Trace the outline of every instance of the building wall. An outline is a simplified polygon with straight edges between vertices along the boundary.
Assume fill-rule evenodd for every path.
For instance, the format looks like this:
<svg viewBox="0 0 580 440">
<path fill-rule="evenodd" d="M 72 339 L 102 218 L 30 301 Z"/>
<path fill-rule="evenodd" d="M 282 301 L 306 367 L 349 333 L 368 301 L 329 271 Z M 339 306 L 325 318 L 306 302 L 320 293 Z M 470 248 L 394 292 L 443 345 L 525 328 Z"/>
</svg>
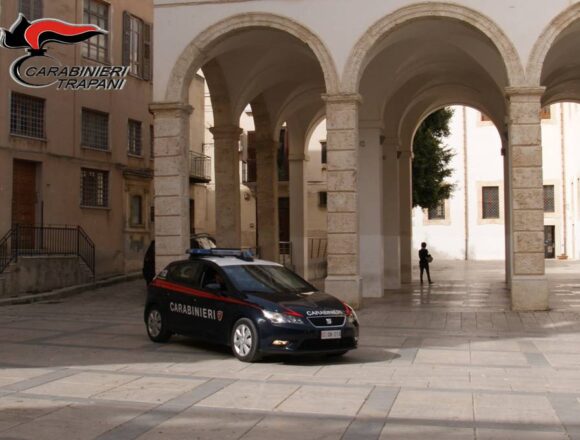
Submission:
<svg viewBox="0 0 580 440">
<path fill-rule="evenodd" d="M 12 163 L 15 158 L 37 162 L 40 170 L 38 177 L 36 223 L 53 224 L 81 225 L 96 244 L 96 268 L 98 276 L 141 269 L 143 253 L 149 243 L 151 228 L 148 212 L 152 202 L 151 180 L 142 176 L 151 174 L 150 127 L 152 118 L 148 110 L 152 88 L 152 83 L 129 75 L 123 91 L 60 91 L 53 88 L 32 89 L 19 86 L 8 75 L 9 67 L 13 60 L 21 55 L 21 51 L 2 49 L 0 53 L 0 106 L 8 111 L 0 112 L 0 197 L 0 235 L 10 230 L 12 218 L 11 206 L 12 194 Z M 39 140 L 11 135 L 9 115 L 11 91 L 45 99 L 45 139 Z M 126 10 L 150 24 L 153 20 L 152 1 L 134 0 L 111 0 L 110 5 L 110 25 L 109 42 L 111 63 L 119 66 L 122 61 L 122 13 Z M 81 112 L 83 107 L 109 113 L 109 152 L 81 148 Z M 85 208 L 80 206 L 81 171 L 84 167 L 109 171 L 109 206 L 105 208 Z M 56 18 L 74 23 L 82 23 L 83 1 L 44 0 L 44 17 Z M 50 55 L 60 60 L 63 65 L 85 65 L 98 64 L 81 56 L 81 45 L 63 45 L 49 42 Z M 143 157 L 129 157 L 127 153 L 127 122 L 129 118 L 142 121 Z M 129 197 L 132 193 L 141 195 L 144 201 L 143 212 L 144 224 L 139 227 L 129 227 Z M 3 0 L 0 21 L 2 27 L 9 28 L 16 18 L 18 2 Z"/>
<path fill-rule="evenodd" d="M 413 215 L 413 247 L 419 249 L 421 241 L 426 241 L 432 253 L 443 259 L 465 259 L 466 242 L 468 249 L 467 258 L 474 260 L 499 260 L 505 258 L 503 192 L 503 159 L 501 155 L 501 141 L 496 128 L 491 122 L 482 122 L 480 112 L 471 108 L 454 107 L 454 115 L 451 121 L 451 135 L 445 142 L 456 153 L 450 165 L 454 171 L 451 180 L 456 186 L 452 196 L 447 202 L 447 218 L 443 221 L 429 221 L 425 211 L 415 207 Z M 572 205 L 577 199 L 579 130 L 580 118 L 580 107 L 575 104 L 568 103 L 551 105 L 550 118 L 542 120 L 543 180 L 545 185 L 555 185 L 555 212 L 544 214 L 544 225 L 554 225 L 556 233 L 556 257 L 564 254 L 571 258 L 578 258 L 578 239 L 575 233 L 575 222 L 578 216 Z M 500 218 L 496 220 L 481 219 L 481 187 L 487 185 L 500 187 Z M 563 185 L 562 150 L 565 156 L 566 185 Z M 467 200 L 468 235 L 466 241 L 465 210 Z M 465 192 L 465 169 L 468 175 L 468 188 L 467 199 Z M 567 198 L 565 206 L 563 196 L 565 186 Z M 467 169 L 463 162 L 467 150 Z M 564 214 L 568 220 L 564 229 Z M 568 244 L 564 248 L 564 236 Z"/>
</svg>

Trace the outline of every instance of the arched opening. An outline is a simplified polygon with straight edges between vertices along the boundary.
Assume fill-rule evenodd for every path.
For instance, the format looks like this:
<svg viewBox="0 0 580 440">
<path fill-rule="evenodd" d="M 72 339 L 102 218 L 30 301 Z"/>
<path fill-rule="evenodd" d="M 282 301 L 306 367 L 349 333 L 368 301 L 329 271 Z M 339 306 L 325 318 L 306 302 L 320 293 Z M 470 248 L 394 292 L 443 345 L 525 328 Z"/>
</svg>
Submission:
<svg viewBox="0 0 580 440">
<path fill-rule="evenodd" d="M 188 153 L 206 154 L 198 150 L 200 131 L 205 132 L 201 145 L 211 146 L 212 178 L 210 182 L 195 182 L 194 186 L 202 187 L 188 192 L 204 200 L 212 199 L 205 206 L 213 209 L 215 226 L 211 225 L 219 246 L 255 248 L 263 259 L 278 260 L 281 252 L 292 257 L 300 272 L 307 273 L 307 244 L 306 221 L 307 203 L 305 191 L 292 191 L 292 186 L 305 187 L 305 153 L 306 131 L 323 106 L 321 95 L 337 85 L 333 64 L 324 47 L 310 32 L 291 21 L 274 16 L 257 14 L 251 25 L 233 17 L 217 24 L 197 37 L 184 51 L 172 70 L 164 99 L 198 104 L 183 124 L 190 127 L 177 133 Z M 206 83 L 207 100 L 199 107 L 199 88 L 196 84 L 200 79 Z M 288 226 L 295 223 L 302 225 L 298 235 L 292 234 Z M 292 235 L 302 243 L 286 243 L 282 250 L 279 242 L 292 242 Z M 300 249 L 296 256 L 287 247 Z M 290 219 L 295 211 L 299 211 L 296 221 Z M 203 116 L 199 116 L 199 108 L 203 108 Z M 301 162 L 300 168 L 291 162 Z"/>
<path fill-rule="evenodd" d="M 415 132 L 421 121 L 436 109 L 453 104 L 470 106 L 483 112 L 498 129 L 493 131 L 498 148 L 495 155 L 500 164 L 496 169 L 498 182 L 504 180 L 507 165 L 500 152 L 507 146 L 505 89 L 516 78 L 522 79 L 522 72 L 517 57 L 505 58 L 514 52 L 510 43 L 494 24 L 470 10 L 464 10 L 460 15 L 456 6 L 444 5 L 440 17 L 430 17 L 411 8 L 394 14 L 377 23 L 370 39 L 362 39 L 353 52 L 352 60 L 356 60 L 362 71 L 350 77 L 354 83 L 358 82 L 363 101 L 359 114 L 361 145 L 359 152 L 360 181 L 359 192 L 366 195 L 360 206 L 359 225 L 363 295 L 369 297 L 383 296 L 383 290 L 398 289 L 414 280 L 413 267 L 417 260 L 413 238 L 412 195 L 412 145 Z M 503 212 L 510 210 L 500 202 L 506 199 L 507 185 L 497 183 L 497 198 Z M 499 234 L 508 237 L 509 220 Z M 510 272 L 509 259 L 505 259 L 505 273 L 507 279 Z M 367 53 L 354 55 L 361 46 L 367 46 Z M 510 245 L 506 239 L 505 251 Z"/>
<path fill-rule="evenodd" d="M 441 285 L 447 283 L 450 287 L 459 282 L 497 283 L 503 281 L 502 270 L 506 254 L 504 234 L 506 230 L 506 197 L 504 176 L 503 143 L 496 126 L 486 114 L 474 108 L 462 105 L 457 105 L 445 108 L 453 113 L 448 122 L 449 134 L 440 139 L 442 146 L 452 157 L 447 167 L 452 174 L 444 179 L 444 183 L 452 185 L 451 196 L 437 205 L 427 209 L 417 206 L 413 210 L 412 250 L 419 250 L 422 242 L 426 242 L 430 252 L 438 261 L 432 265 L 434 279 Z M 425 200 L 430 188 L 419 182 L 429 177 L 430 173 L 427 167 L 432 159 L 432 139 L 426 126 L 432 131 L 439 128 L 438 119 L 432 119 L 428 125 L 424 125 L 420 133 L 415 133 L 413 168 L 416 173 L 421 174 L 421 180 L 416 175 L 413 181 L 419 183 L 423 189 L 422 194 L 414 187 L 414 199 Z M 418 267 L 414 266 L 413 280 L 417 280 L 419 274 Z"/>
</svg>

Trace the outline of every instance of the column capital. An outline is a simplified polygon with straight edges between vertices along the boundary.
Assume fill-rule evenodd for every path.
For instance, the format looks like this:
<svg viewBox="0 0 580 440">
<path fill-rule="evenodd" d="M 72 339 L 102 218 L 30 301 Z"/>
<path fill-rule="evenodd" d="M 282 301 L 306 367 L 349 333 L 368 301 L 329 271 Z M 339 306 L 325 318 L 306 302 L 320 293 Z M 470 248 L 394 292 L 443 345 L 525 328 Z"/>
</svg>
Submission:
<svg viewBox="0 0 580 440">
<path fill-rule="evenodd" d="M 545 93 L 546 87 L 536 87 L 532 86 L 526 87 L 527 86 L 513 87 L 509 86 L 504 89 L 505 95 L 509 98 L 513 96 L 534 96 L 541 97 Z"/>
<path fill-rule="evenodd" d="M 185 113 L 187 116 L 193 112 L 193 107 L 188 104 L 180 102 L 154 102 L 149 105 L 150 112 L 157 116 L 167 113 Z"/>
<path fill-rule="evenodd" d="M 347 104 L 351 103 L 359 105 L 362 104 L 363 100 L 361 95 L 357 93 L 350 94 L 322 94 L 322 99 L 327 103 L 343 103 Z"/>
<path fill-rule="evenodd" d="M 239 138 L 243 131 L 240 127 L 233 125 L 226 125 L 222 126 L 217 126 L 209 128 L 209 130 L 212 134 L 214 136 L 214 140 L 229 139 L 233 139 L 237 140 Z"/>
</svg>

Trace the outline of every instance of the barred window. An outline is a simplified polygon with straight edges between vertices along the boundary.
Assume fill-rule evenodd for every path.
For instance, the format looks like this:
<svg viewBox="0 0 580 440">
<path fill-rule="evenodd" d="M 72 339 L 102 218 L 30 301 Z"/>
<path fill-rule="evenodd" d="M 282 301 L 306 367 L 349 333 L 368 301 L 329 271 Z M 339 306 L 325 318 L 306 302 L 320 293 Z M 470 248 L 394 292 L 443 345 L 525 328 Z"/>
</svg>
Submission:
<svg viewBox="0 0 580 440">
<path fill-rule="evenodd" d="M 141 122 L 133 120 L 128 120 L 128 153 L 132 155 L 141 156 L 142 154 L 142 137 Z"/>
<path fill-rule="evenodd" d="M 544 192 L 544 212 L 548 212 L 551 213 L 555 212 L 555 198 L 554 185 L 545 185 L 543 186 Z"/>
<path fill-rule="evenodd" d="M 499 198 L 499 186 L 486 186 L 482 188 L 482 219 L 500 219 Z"/>
<path fill-rule="evenodd" d="M 328 193 L 326 192 L 320 192 L 318 193 L 319 197 L 319 206 L 322 207 L 326 207 L 327 205 L 327 197 Z"/>
<path fill-rule="evenodd" d="M 10 134 L 26 136 L 43 139 L 44 137 L 44 121 L 45 103 L 44 99 L 38 98 L 31 96 L 12 92 L 11 99 Z"/>
<path fill-rule="evenodd" d="M 21 13 L 30 21 L 42 18 L 43 14 L 43 7 L 42 0 L 19 0 L 19 12 Z"/>
<path fill-rule="evenodd" d="M 84 12 L 83 23 L 96 25 L 105 30 L 109 30 L 109 5 L 99 0 L 84 0 Z M 109 58 L 109 45 L 108 34 L 94 36 L 83 42 L 82 51 L 83 56 L 104 63 L 108 62 Z"/>
<path fill-rule="evenodd" d="M 440 201 L 438 205 L 434 208 L 432 208 L 428 209 L 428 219 L 431 220 L 445 220 L 445 201 Z"/>
<path fill-rule="evenodd" d="M 109 193 L 108 184 L 108 172 L 106 171 L 85 168 L 81 168 L 81 205 L 91 207 L 108 207 L 109 201 L 108 197 Z"/>
<path fill-rule="evenodd" d="M 321 162 L 322 164 L 326 164 L 327 162 L 327 142 L 325 141 L 321 141 Z"/>
<path fill-rule="evenodd" d="M 143 226 L 143 199 L 141 195 L 133 195 L 130 199 L 130 226 Z"/>
<path fill-rule="evenodd" d="M 82 146 L 92 148 L 103 150 L 109 150 L 108 139 L 108 114 L 83 108 L 82 113 Z"/>
</svg>

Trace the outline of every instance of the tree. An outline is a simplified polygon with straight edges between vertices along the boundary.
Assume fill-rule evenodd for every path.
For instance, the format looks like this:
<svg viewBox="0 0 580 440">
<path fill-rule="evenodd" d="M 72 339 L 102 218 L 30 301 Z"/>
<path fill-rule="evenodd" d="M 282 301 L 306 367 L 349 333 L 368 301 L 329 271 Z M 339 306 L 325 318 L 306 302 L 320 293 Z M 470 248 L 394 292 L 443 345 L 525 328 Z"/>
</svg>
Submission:
<svg viewBox="0 0 580 440">
<path fill-rule="evenodd" d="M 443 143 L 444 138 L 450 135 L 449 123 L 453 113 L 453 109 L 445 108 L 433 113 L 426 118 L 417 131 L 413 143 L 413 149 L 414 157 L 412 166 L 413 176 L 413 207 L 418 206 L 427 209 L 432 209 L 438 206 L 440 202 L 450 197 L 455 186 L 446 180 L 451 176 L 453 171 L 449 164 L 454 155 L 450 148 Z"/>
</svg>

